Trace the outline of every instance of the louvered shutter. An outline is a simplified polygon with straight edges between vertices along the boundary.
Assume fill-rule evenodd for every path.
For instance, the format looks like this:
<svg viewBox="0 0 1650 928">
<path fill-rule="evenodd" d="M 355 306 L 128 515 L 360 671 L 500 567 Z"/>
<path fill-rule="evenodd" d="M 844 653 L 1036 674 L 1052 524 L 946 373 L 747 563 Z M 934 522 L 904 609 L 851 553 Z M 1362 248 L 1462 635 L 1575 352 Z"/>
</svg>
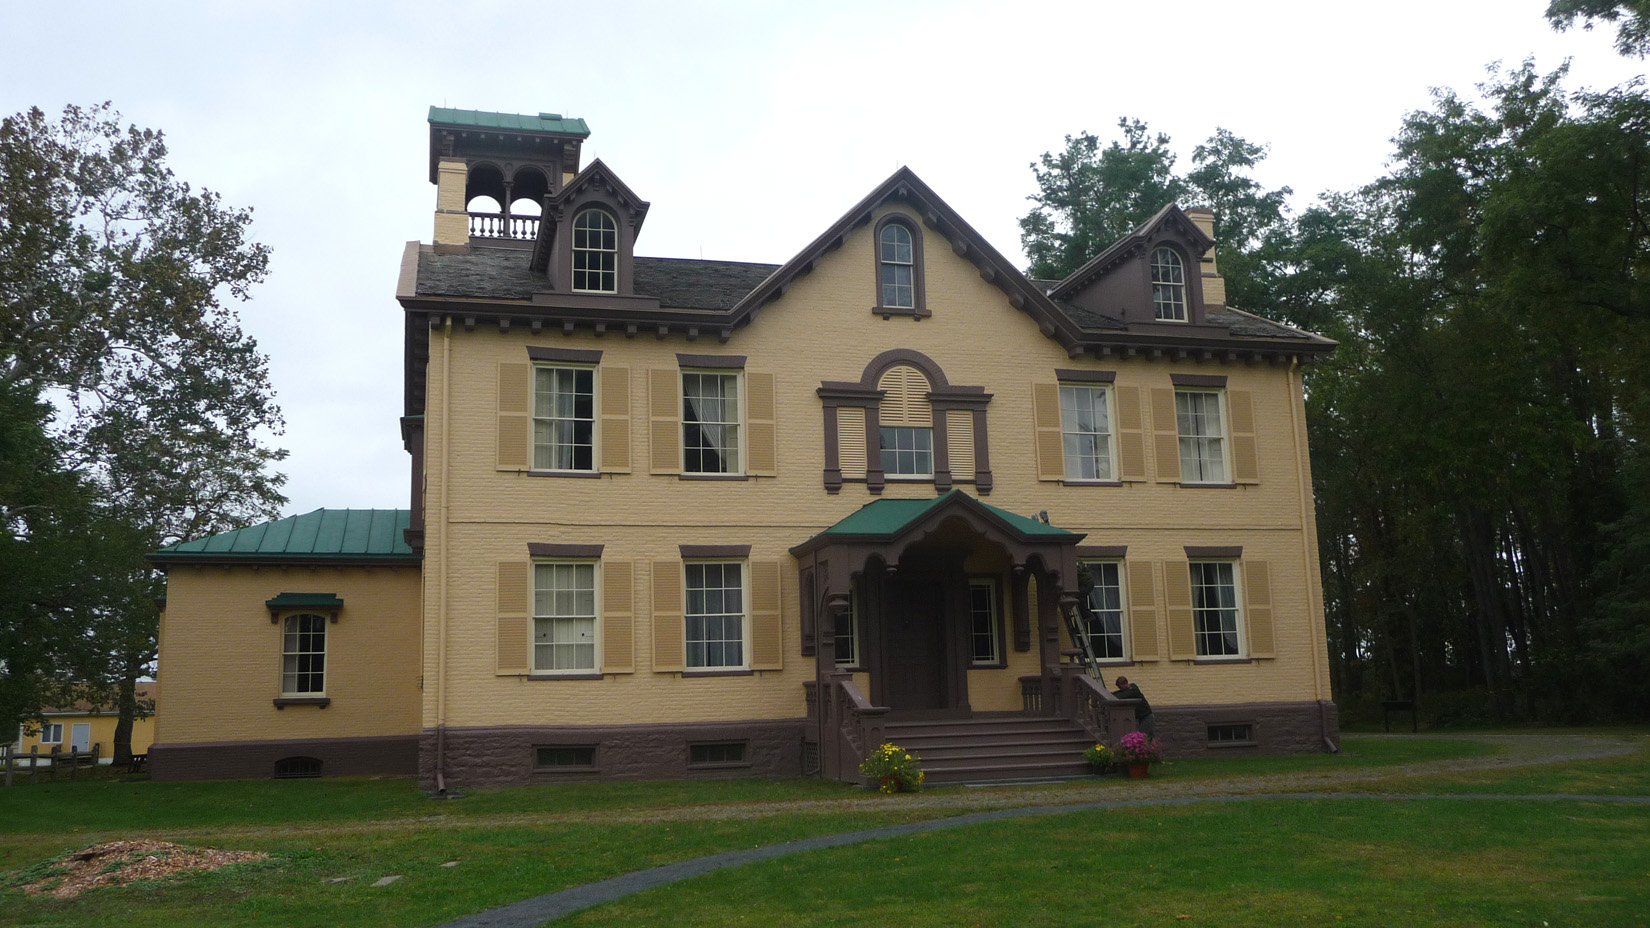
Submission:
<svg viewBox="0 0 1650 928">
<path fill-rule="evenodd" d="M 1137 661 L 1154 660 L 1159 659 L 1158 628 L 1158 615 L 1151 562 L 1130 560 L 1126 563 L 1128 588 L 1130 639 L 1132 658 Z"/>
<path fill-rule="evenodd" d="M 530 564 L 525 561 L 498 562 L 496 580 L 496 674 L 501 675 L 524 675 L 530 671 L 531 632 L 529 577 Z"/>
<path fill-rule="evenodd" d="M 601 564 L 602 572 L 602 673 L 628 673 L 634 671 L 634 564 L 628 560 L 603 560 Z"/>
<path fill-rule="evenodd" d="M 531 423 L 531 365 L 526 363 L 502 362 L 497 365 L 497 433 L 496 468 L 500 470 L 526 470 L 530 467 Z"/>
<path fill-rule="evenodd" d="M 839 465 L 844 479 L 865 480 L 867 472 L 867 443 L 865 409 L 857 407 L 837 407 L 837 422 Z"/>
<path fill-rule="evenodd" d="M 775 378 L 773 374 L 748 372 L 745 376 L 748 449 L 747 460 L 747 473 L 758 476 L 775 476 L 777 467 L 777 452 Z"/>
<path fill-rule="evenodd" d="M 1034 383 L 1032 387 L 1033 397 L 1033 419 L 1039 481 L 1058 481 L 1064 478 L 1063 440 L 1061 425 L 1061 409 L 1058 383 Z"/>
<path fill-rule="evenodd" d="M 685 641 L 683 591 L 683 570 L 681 560 L 658 560 L 652 563 L 652 610 L 653 670 L 657 672 L 682 671 L 685 664 Z"/>
<path fill-rule="evenodd" d="M 878 381 L 878 389 L 886 393 L 880 408 L 880 422 L 885 425 L 932 427 L 932 411 L 927 397 L 930 387 L 927 377 L 915 368 L 907 365 L 896 365 L 885 371 Z"/>
<path fill-rule="evenodd" d="M 1140 388 L 1132 386 L 1113 387 L 1116 403 L 1117 419 L 1118 473 L 1120 481 L 1143 481 L 1147 479 L 1145 452 L 1145 439 Z"/>
<path fill-rule="evenodd" d="M 974 418 L 973 412 L 968 410 L 947 410 L 946 417 L 948 443 L 949 465 L 954 480 L 974 480 L 976 476 Z"/>
<path fill-rule="evenodd" d="M 1276 657 L 1269 563 L 1264 561 L 1244 561 L 1245 620 L 1248 628 L 1249 656 L 1253 658 L 1272 658 Z"/>
<path fill-rule="evenodd" d="M 1151 388 L 1151 409 L 1157 482 L 1180 482 L 1181 474 L 1178 423 L 1176 411 L 1175 391 L 1171 388 Z"/>
<path fill-rule="evenodd" d="M 1231 429 L 1232 463 L 1233 480 L 1237 483 L 1259 483 L 1258 447 L 1253 410 L 1252 391 L 1228 390 L 1226 396 L 1228 407 L 1228 417 Z"/>
<path fill-rule="evenodd" d="M 629 473 L 631 469 L 631 430 L 630 425 L 631 403 L 631 376 L 629 367 L 602 366 L 601 371 L 601 430 L 600 434 L 601 450 L 600 470 L 612 473 Z"/>
<path fill-rule="evenodd" d="M 649 371 L 650 461 L 650 472 L 656 474 L 677 474 L 681 472 L 682 442 L 680 419 L 680 373 L 675 369 L 654 369 Z"/>
<path fill-rule="evenodd" d="M 1193 613 L 1189 569 L 1189 562 L 1182 560 L 1163 561 L 1166 612 L 1169 631 L 1170 659 L 1175 660 L 1191 660 L 1197 656 L 1193 622 Z"/>
<path fill-rule="evenodd" d="M 779 670 L 783 664 L 783 650 L 781 592 L 781 568 L 778 560 L 763 560 L 749 561 L 751 601 L 750 605 L 751 639 L 750 667 L 754 670 Z"/>
</svg>

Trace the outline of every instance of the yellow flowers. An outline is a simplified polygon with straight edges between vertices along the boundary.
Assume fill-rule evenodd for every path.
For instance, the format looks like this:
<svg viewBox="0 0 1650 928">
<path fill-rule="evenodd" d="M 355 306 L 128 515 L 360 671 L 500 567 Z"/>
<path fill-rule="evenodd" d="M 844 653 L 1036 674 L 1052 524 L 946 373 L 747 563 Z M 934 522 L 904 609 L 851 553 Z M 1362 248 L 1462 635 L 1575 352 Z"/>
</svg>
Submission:
<svg viewBox="0 0 1650 928">
<path fill-rule="evenodd" d="M 925 779 L 925 773 L 921 770 L 919 757 L 891 743 L 884 743 L 866 757 L 860 768 L 862 775 L 875 782 L 882 793 L 889 794 L 920 788 Z"/>
</svg>

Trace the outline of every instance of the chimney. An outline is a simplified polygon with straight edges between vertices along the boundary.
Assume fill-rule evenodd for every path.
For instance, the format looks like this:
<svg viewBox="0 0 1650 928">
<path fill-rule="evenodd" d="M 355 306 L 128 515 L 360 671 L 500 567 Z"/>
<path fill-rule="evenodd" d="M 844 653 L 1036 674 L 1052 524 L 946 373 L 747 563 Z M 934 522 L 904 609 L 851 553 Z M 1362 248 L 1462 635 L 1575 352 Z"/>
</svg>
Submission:
<svg viewBox="0 0 1650 928">
<path fill-rule="evenodd" d="M 1216 248 L 1212 245 L 1200 260 L 1200 270 L 1204 304 L 1213 304 L 1224 305 L 1226 301 L 1226 292 L 1224 280 L 1218 273 L 1216 265 Z M 1212 209 L 1202 206 L 1196 206 L 1185 211 L 1188 218 L 1206 235 L 1211 239 L 1215 239 L 1215 214 Z"/>
<path fill-rule="evenodd" d="M 437 165 L 437 201 L 434 220 L 433 243 L 437 245 L 469 245 L 469 220 L 465 201 L 468 170 L 465 160 L 454 158 L 442 158 Z"/>
</svg>

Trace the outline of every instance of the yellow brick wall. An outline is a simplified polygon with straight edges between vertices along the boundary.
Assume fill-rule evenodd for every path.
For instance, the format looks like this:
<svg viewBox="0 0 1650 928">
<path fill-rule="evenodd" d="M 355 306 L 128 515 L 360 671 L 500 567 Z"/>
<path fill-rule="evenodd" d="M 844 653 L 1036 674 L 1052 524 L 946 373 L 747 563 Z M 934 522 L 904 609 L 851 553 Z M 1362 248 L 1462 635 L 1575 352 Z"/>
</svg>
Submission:
<svg viewBox="0 0 1650 928">
<path fill-rule="evenodd" d="M 814 677 L 812 658 L 801 658 L 793 567 L 785 551 L 878 497 L 852 482 L 834 497 L 823 490 L 822 409 L 815 391 L 823 380 L 858 380 L 867 362 L 886 348 L 913 348 L 933 358 L 953 385 L 979 385 L 993 396 L 987 413 L 995 489 L 985 501 L 1025 515 L 1047 510 L 1054 525 L 1089 534 L 1084 544 L 1127 544 L 1130 559 L 1184 560 L 1183 545 L 1243 545 L 1245 559 L 1265 559 L 1272 571 L 1278 657 L 1247 664 L 1214 666 L 1159 661 L 1130 670 L 1158 705 L 1327 699 L 1320 663 L 1324 660 L 1316 562 L 1302 520 L 1304 426 L 1290 370 L 1266 364 L 1072 359 L 930 228 L 923 228 L 928 319 L 875 317 L 871 226 L 864 226 L 724 345 L 714 339 L 528 334 L 519 326 L 432 331 L 427 418 L 426 665 L 432 676 L 440 641 L 437 617 L 447 615 L 447 725 L 607 723 L 797 717 L 803 710 L 802 683 Z M 1116 486 L 1067 486 L 1037 480 L 1031 385 L 1055 380 L 1054 368 L 1115 370 L 1118 386 L 1168 387 L 1170 372 L 1224 373 L 1229 389 L 1252 391 L 1260 456 L 1260 483 L 1232 488 L 1192 488 L 1147 482 Z M 636 672 L 593 681 L 546 682 L 494 675 L 494 579 L 498 560 L 527 558 L 526 544 L 532 542 L 605 543 L 605 556 L 637 562 Z M 751 544 L 751 558 L 783 558 L 787 577 L 784 669 L 750 676 L 687 680 L 650 671 L 649 561 L 672 557 L 680 544 Z M 602 366 L 631 370 L 631 472 L 592 479 L 541 477 L 496 470 L 497 364 L 526 361 L 525 345 L 602 349 Z M 677 368 L 677 352 L 747 355 L 746 370 L 775 375 L 778 442 L 777 476 L 738 482 L 699 482 L 648 474 L 648 370 Z M 1007 670 L 969 672 L 975 709 L 1018 709 L 1018 676 L 1038 670 L 1035 637 L 1032 652 L 1011 651 Z M 931 497 L 932 484 L 889 483 L 882 497 Z M 424 725 L 438 720 L 436 686 L 424 692 Z M 1166 623 L 1159 621 L 1160 653 L 1168 656 Z M 1162 565 L 1156 565 L 1156 600 L 1162 604 Z M 448 561 L 445 591 L 437 564 Z M 440 525 L 444 492 L 448 524 Z"/>
<path fill-rule="evenodd" d="M 196 742 L 354 737 L 417 733 L 420 662 L 419 570 L 414 567 L 260 568 L 178 565 L 169 569 L 158 666 L 164 685 L 157 702 L 155 741 L 169 745 Z M 345 601 L 337 622 L 327 624 L 325 687 L 331 705 L 274 707 L 273 700 L 281 695 L 281 624 L 271 622 L 266 601 L 283 592 L 328 592 Z"/>
</svg>

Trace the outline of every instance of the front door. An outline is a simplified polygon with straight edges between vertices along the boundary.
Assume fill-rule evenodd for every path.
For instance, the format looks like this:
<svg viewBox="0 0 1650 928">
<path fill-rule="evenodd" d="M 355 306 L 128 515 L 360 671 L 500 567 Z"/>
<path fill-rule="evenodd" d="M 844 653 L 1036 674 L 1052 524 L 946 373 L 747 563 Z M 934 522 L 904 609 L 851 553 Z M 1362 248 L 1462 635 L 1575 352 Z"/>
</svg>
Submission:
<svg viewBox="0 0 1650 928">
<path fill-rule="evenodd" d="M 71 750 L 75 752 L 84 752 L 90 750 L 90 723 L 73 723 L 71 729 Z"/>
<path fill-rule="evenodd" d="M 903 573 L 892 586 L 887 616 L 886 697 L 890 708 L 896 710 L 933 710 L 947 708 L 945 590 L 940 575 L 924 572 Z"/>
</svg>

